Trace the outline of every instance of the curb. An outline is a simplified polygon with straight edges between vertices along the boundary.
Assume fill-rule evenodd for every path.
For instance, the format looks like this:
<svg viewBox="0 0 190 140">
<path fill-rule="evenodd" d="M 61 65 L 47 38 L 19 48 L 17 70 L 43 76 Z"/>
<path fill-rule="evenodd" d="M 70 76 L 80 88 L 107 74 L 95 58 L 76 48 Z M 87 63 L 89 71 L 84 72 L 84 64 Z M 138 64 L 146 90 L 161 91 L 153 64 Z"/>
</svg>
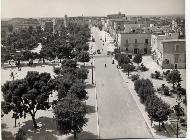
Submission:
<svg viewBox="0 0 190 140">
<path fill-rule="evenodd" d="M 95 67 L 94 68 L 93 71 L 94 69 L 94 79 L 95 91 L 96 101 L 95 99 L 96 105 L 96 111 L 97 125 L 97 129 L 98 133 L 97 131 L 98 135 L 98 139 L 100 139 L 100 135 L 99 122 L 98 108 L 98 100 L 97 93 L 96 82 L 95 71 Z M 92 66 L 95 66 L 95 63 L 95 62 L 93 58 L 93 63 L 94 65 Z"/>
<path fill-rule="evenodd" d="M 147 120 L 142 112 L 142 111 L 136 99 L 132 93 L 132 92 L 128 85 L 128 81 L 126 81 L 122 75 L 121 71 L 122 70 L 118 69 L 119 72 L 121 77 L 122 77 L 123 81 L 126 82 L 131 95 L 132 95 L 132 96 L 134 100 L 142 115 L 145 121 L 145 122 L 149 129 L 150 133 L 151 134 L 154 139 L 155 137 L 155 135 L 151 128 L 152 128 L 149 124 Z"/>
</svg>

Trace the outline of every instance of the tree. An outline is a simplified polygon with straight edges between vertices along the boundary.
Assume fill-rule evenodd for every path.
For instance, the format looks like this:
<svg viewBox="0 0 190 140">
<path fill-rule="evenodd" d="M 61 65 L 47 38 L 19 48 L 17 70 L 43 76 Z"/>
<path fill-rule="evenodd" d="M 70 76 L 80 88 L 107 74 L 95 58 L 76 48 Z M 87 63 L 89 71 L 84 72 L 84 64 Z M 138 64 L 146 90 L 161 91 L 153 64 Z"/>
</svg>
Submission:
<svg viewBox="0 0 190 140">
<path fill-rule="evenodd" d="M 69 59 L 64 59 L 62 62 L 62 67 L 69 67 L 76 68 L 77 66 L 77 62 L 75 60 Z"/>
<path fill-rule="evenodd" d="M 62 134 L 67 135 L 71 133 L 71 134 L 75 134 L 74 135 L 75 140 L 77 137 L 77 133 L 78 133 L 82 132 L 83 128 L 83 126 L 85 126 L 87 122 L 87 118 L 85 118 L 85 117 L 87 113 L 87 109 L 84 103 L 79 100 L 76 98 L 72 96 L 68 96 L 63 99 L 59 101 L 55 107 L 54 111 L 56 123 L 57 124 L 57 128 Z"/>
<path fill-rule="evenodd" d="M 127 71 L 128 72 L 128 76 L 129 76 L 129 72 L 133 71 L 135 70 L 135 66 L 132 64 L 124 64 L 123 66 L 125 71 Z"/>
<path fill-rule="evenodd" d="M 37 128 L 37 124 L 35 118 L 36 112 L 39 110 L 44 110 L 49 109 L 50 106 L 48 101 L 50 93 L 51 95 L 52 93 L 52 88 L 49 84 L 50 79 L 51 81 L 51 77 L 49 73 L 43 73 L 39 74 L 38 72 L 33 71 L 29 71 L 24 79 L 17 80 L 13 81 L 9 81 L 5 83 L 2 87 L 3 96 L 5 101 L 6 105 L 10 105 L 10 107 L 13 112 L 13 117 L 15 118 L 20 117 L 20 118 L 24 117 L 25 119 L 26 115 L 26 114 L 30 114 L 33 122 L 34 128 Z"/>
<path fill-rule="evenodd" d="M 181 75 L 179 71 L 177 70 L 173 70 L 167 75 L 166 79 L 167 81 L 172 83 L 173 85 L 173 91 L 175 88 L 175 84 L 179 83 L 183 80 L 181 80 Z"/>
<path fill-rule="evenodd" d="M 168 104 L 164 103 L 159 103 L 161 104 L 156 107 L 158 107 L 153 116 L 153 120 L 159 123 L 159 131 L 160 129 L 160 123 L 168 120 L 168 116 L 170 115 L 171 111 L 171 110 Z"/>
<path fill-rule="evenodd" d="M 84 83 L 84 79 L 85 81 L 88 77 L 88 71 L 89 73 L 88 69 L 84 68 L 86 67 L 80 67 L 82 68 L 77 68 L 75 71 L 77 79 L 81 79 Z"/>
<path fill-rule="evenodd" d="M 79 53 L 78 58 L 79 63 L 80 62 L 85 62 L 83 63 L 88 62 L 90 61 L 90 57 L 88 52 L 82 51 L 84 52 Z"/>
<path fill-rule="evenodd" d="M 135 55 L 135 57 L 133 59 L 134 63 L 137 63 L 139 65 L 140 62 L 141 64 L 142 60 L 142 55 L 140 54 L 139 54 Z"/>
<path fill-rule="evenodd" d="M 117 56 L 118 64 L 120 66 L 124 66 L 122 65 L 126 64 L 130 63 L 130 59 L 124 54 L 120 54 Z"/>
<path fill-rule="evenodd" d="M 88 92 L 86 92 L 84 83 L 80 80 L 76 80 L 75 83 L 74 82 L 70 88 L 69 92 L 67 93 L 70 94 L 74 95 L 80 100 L 87 99 L 87 95 L 86 97 L 87 93 Z"/>
<path fill-rule="evenodd" d="M 56 81 L 56 88 L 57 86 L 56 90 L 58 91 L 58 98 L 59 100 L 66 97 L 70 88 L 74 82 L 75 80 L 75 76 L 73 74 L 67 73 L 68 74 L 64 74 L 64 75 L 57 78 Z"/>
</svg>

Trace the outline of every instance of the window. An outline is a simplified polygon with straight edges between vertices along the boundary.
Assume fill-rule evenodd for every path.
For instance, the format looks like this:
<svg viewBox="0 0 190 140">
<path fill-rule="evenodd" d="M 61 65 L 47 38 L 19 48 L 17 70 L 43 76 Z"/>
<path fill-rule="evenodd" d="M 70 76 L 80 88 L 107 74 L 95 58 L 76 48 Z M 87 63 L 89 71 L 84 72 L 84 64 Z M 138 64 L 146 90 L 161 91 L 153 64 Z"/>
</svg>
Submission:
<svg viewBox="0 0 190 140">
<path fill-rule="evenodd" d="M 145 44 L 148 44 L 148 39 L 145 39 Z"/>
<path fill-rule="evenodd" d="M 137 44 L 137 39 L 135 39 L 135 44 Z"/>
<path fill-rule="evenodd" d="M 179 54 L 174 54 L 174 62 L 177 63 L 178 63 L 179 58 Z"/>
<path fill-rule="evenodd" d="M 175 45 L 175 51 L 177 52 L 179 49 L 179 45 Z"/>
<path fill-rule="evenodd" d="M 147 52 L 147 48 L 144 48 L 144 54 L 147 54 L 148 50 Z"/>
</svg>

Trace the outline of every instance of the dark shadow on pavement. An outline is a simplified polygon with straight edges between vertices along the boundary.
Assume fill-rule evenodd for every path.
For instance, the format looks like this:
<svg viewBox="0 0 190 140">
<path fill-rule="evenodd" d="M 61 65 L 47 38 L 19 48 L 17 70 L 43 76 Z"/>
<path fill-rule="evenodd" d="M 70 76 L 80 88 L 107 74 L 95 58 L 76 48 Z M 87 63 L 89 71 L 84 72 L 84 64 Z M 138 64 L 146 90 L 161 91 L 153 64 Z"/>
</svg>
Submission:
<svg viewBox="0 0 190 140">
<path fill-rule="evenodd" d="M 14 140 L 14 137 L 12 133 L 8 131 L 2 130 L 1 132 L 2 136 L 2 140 Z"/>
<path fill-rule="evenodd" d="M 44 67 L 45 65 L 50 66 L 57 66 L 60 64 L 56 63 L 43 63 L 45 64 L 41 63 L 34 63 L 34 64 L 30 66 L 27 64 L 21 64 L 20 66 L 21 70 L 23 67 L 30 67 L 30 68 L 34 67 L 38 67 L 39 66 Z M 9 68 L 13 69 L 18 67 L 14 66 L 9 65 L 7 66 L 2 67 L 4 70 L 11 69 Z"/>
<path fill-rule="evenodd" d="M 13 136 L 12 132 L 4 130 L 5 128 L 6 130 L 7 126 L 5 123 L 1 123 L 1 132 L 2 138 L 0 139 L 5 140 L 14 140 L 14 136 Z"/>
<path fill-rule="evenodd" d="M 77 136 L 78 139 L 86 139 L 90 140 L 91 139 L 98 139 L 98 136 L 93 134 L 93 133 L 85 131 L 84 131 L 79 134 Z M 74 140 L 74 137 L 73 136 L 69 136 L 66 140 Z"/>
<path fill-rule="evenodd" d="M 7 124 L 3 123 L 1 123 L 1 129 L 6 129 L 7 128 Z"/>
<path fill-rule="evenodd" d="M 86 89 L 90 89 L 95 87 L 95 85 L 91 84 L 87 84 L 85 85 Z"/>
<path fill-rule="evenodd" d="M 91 65 L 87 65 L 89 66 L 85 66 L 85 68 L 90 69 L 92 69 L 92 67 Z M 93 66 L 94 69 L 96 67 L 94 66 Z"/>
<path fill-rule="evenodd" d="M 24 123 L 26 124 L 21 127 L 21 130 L 22 128 L 25 132 L 26 130 L 26 136 L 27 138 L 31 138 L 33 140 L 57 140 L 57 137 L 54 135 L 59 135 L 59 133 L 56 128 L 56 123 L 54 119 L 52 118 L 45 117 L 41 117 L 37 119 L 36 120 L 36 121 L 38 125 L 39 126 L 41 126 L 37 129 L 35 129 L 33 128 L 33 124 L 32 120 L 27 121 Z"/>
<path fill-rule="evenodd" d="M 162 136 L 171 137 L 165 129 L 160 126 L 161 130 L 159 132 L 159 125 L 155 125 L 155 123 L 153 127 L 156 131 L 156 134 Z"/>
<path fill-rule="evenodd" d="M 95 107 L 90 105 L 86 105 L 87 107 L 87 113 L 89 114 L 97 112 L 96 111 Z"/>
</svg>

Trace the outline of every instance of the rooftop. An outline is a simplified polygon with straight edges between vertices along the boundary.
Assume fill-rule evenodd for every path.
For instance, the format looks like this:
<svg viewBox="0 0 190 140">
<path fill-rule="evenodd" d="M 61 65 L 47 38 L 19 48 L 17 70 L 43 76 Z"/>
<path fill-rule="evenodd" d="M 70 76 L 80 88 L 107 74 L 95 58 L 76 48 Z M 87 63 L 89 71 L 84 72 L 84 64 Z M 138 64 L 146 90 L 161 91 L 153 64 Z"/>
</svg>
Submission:
<svg viewBox="0 0 190 140">
<path fill-rule="evenodd" d="M 169 42 L 185 42 L 185 39 L 169 39 L 161 41 L 162 43 Z"/>
</svg>

